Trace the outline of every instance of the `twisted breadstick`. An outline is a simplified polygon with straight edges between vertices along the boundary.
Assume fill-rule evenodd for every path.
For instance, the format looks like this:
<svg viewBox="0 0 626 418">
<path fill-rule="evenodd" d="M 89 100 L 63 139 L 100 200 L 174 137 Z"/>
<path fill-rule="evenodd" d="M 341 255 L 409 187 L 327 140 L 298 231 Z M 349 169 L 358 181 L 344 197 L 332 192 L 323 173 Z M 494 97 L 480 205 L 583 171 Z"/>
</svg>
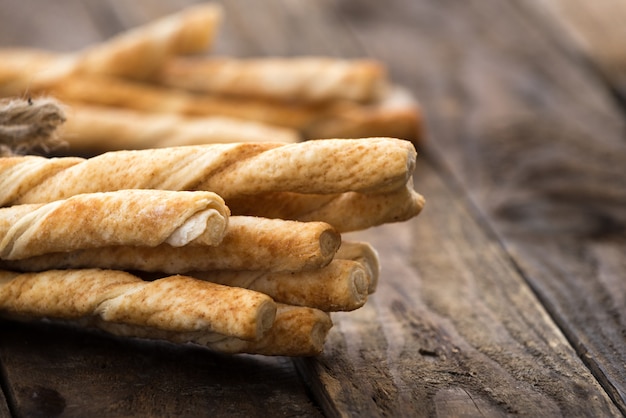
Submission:
<svg viewBox="0 0 626 418">
<path fill-rule="evenodd" d="M 173 114 L 153 114 L 126 109 L 101 106 L 72 105 L 67 112 L 69 117 L 60 129 L 60 136 L 66 145 L 65 152 L 74 155 L 94 155 L 109 151 L 127 149 L 140 149 L 218 143 L 249 142 L 276 142 L 293 143 L 299 141 L 299 134 L 294 130 L 272 126 L 256 122 L 224 117 L 185 117 Z"/>
<path fill-rule="evenodd" d="M 225 285 L 244 288 L 264 293 L 272 297 L 275 301 L 291 305 L 312 307 L 326 312 L 341 311 L 351 311 L 361 307 L 367 299 L 370 278 L 362 263 L 353 260 L 335 259 L 328 265 L 319 269 L 290 272 L 246 271 L 218 271 L 190 272 L 189 276 Z"/>
<path fill-rule="evenodd" d="M 211 44 L 222 16 L 222 10 L 219 5 L 211 3 L 193 6 L 149 23 L 124 32 L 106 41 L 79 52 L 76 71 L 82 72 L 140 79 L 149 78 L 159 70 L 170 56 L 184 54 L 191 54 L 206 51 Z"/>
<path fill-rule="evenodd" d="M 146 282 L 128 273 L 111 270 L 86 269 L 82 270 L 54 270 L 38 273 L 18 273 L 0 270 L 0 311 L 10 315 L 75 319 L 84 317 L 97 316 L 109 323 L 117 323 L 151 327 L 162 330 L 179 332 L 204 331 L 251 340 L 259 339 L 272 326 L 276 311 L 276 304 L 266 295 L 245 289 L 223 286 L 182 276 L 172 276 L 151 282 Z"/>
<path fill-rule="evenodd" d="M 18 158 L 13 157 L 9 158 L 0 158 L 0 207 L 16 204 L 19 197 L 25 192 L 35 187 L 54 175 L 83 161 L 83 159 L 70 157 L 49 159 L 33 156 L 23 156 Z"/>
<path fill-rule="evenodd" d="M 238 353 L 259 354 L 273 356 L 314 356 L 322 352 L 326 337 L 332 326 L 332 322 L 328 313 L 312 308 L 277 304 L 276 316 L 271 328 L 259 339 L 254 341 L 221 335 L 208 331 L 184 332 L 173 332 L 147 327 L 133 325 L 117 324 L 102 321 L 97 318 L 90 321 L 82 321 L 81 326 L 88 325 L 97 327 L 112 334 L 127 337 L 164 340 L 176 343 L 191 343 L 207 347 L 212 350 L 233 354 Z"/>
<path fill-rule="evenodd" d="M 347 232 L 360 230 L 388 223 L 405 221 L 418 215 L 421 211 L 425 203 L 425 199 L 414 190 L 410 179 L 405 186 L 397 190 L 383 193 L 368 193 L 348 192 L 336 194 L 304 194 L 285 192 L 268 193 L 250 196 L 245 196 L 229 199 L 227 203 L 233 215 L 243 215 L 289 219 L 305 222 L 316 220 L 328 223 L 340 232 Z"/>
<path fill-rule="evenodd" d="M 199 95 L 180 90 L 170 89 L 155 84 L 139 83 L 123 79 L 91 74 L 78 73 L 59 77 L 40 77 L 32 81 L 28 86 L 31 93 L 51 95 L 68 104 L 87 104 L 123 108 L 160 114 L 174 114 L 190 116 L 213 117 L 218 116 L 249 120 L 294 129 L 300 130 L 313 123 L 319 116 L 319 106 L 303 104 L 288 104 L 258 100 L 233 98 L 222 96 Z M 24 90 L 13 89 L 9 90 L 14 95 L 23 94 Z M 0 85 L 0 91 L 7 91 L 4 87 Z M 53 70 L 48 70 L 45 74 L 50 74 Z"/>
<path fill-rule="evenodd" d="M 296 271 L 317 269 L 330 263 L 341 242 L 340 236 L 330 225 L 320 222 L 297 222 L 274 219 L 235 216 L 229 219 L 227 231 L 218 246 L 199 246 L 196 239 L 186 246 L 175 248 L 165 243 L 155 247 L 137 246 L 109 246 L 90 249 L 45 254 L 20 260 L 0 261 L 1 268 L 20 271 L 41 271 L 51 269 L 85 268 L 94 267 L 109 269 L 132 270 L 170 274 L 180 274 L 192 271 L 235 270 Z"/>
<path fill-rule="evenodd" d="M 215 4 L 204 4 L 194 6 L 139 27 L 124 32 L 109 40 L 74 53 L 61 54 L 33 49 L 8 49 L 0 50 L 0 59 L 2 63 L 0 70 L 0 93 L 7 95 L 21 95 L 28 91 L 34 93 L 70 81 L 81 74 L 101 75 L 145 79 L 154 75 L 172 55 L 196 53 L 207 49 L 212 42 L 222 14 L 221 7 Z"/>
<path fill-rule="evenodd" d="M 240 59 L 221 57 L 186 58 L 175 57 L 165 62 L 158 79 L 161 84 L 196 92 L 253 98 L 293 101 L 317 101 L 344 100 L 366 102 L 376 99 L 384 86 L 386 76 L 384 67 L 378 62 L 370 60 L 344 60 L 320 57 L 275 58 L 255 59 Z"/>
<path fill-rule="evenodd" d="M 86 104 L 116 107 L 161 114 L 175 114 L 191 116 L 211 117 L 220 116 L 254 121 L 297 130 L 307 139 L 334 138 L 356 138 L 381 136 L 401 138 L 418 143 L 423 135 L 421 110 L 411 94 L 396 87 L 385 90 L 378 100 L 366 104 L 350 101 L 333 101 L 326 103 L 284 102 L 213 95 L 198 95 L 157 85 L 142 84 L 122 79 L 82 73 L 72 73 L 74 65 L 67 57 L 55 61 L 39 72 L 36 78 L 23 79 L 23 72 L 17 69 L 4 75 L 0 74 L 0 82 L 3 78 L 8 81 L 0 86 L 0 93 L 7 95 L 23 95 L 25 91 L 40 95 L 51 95 L 69 104 Z"/>
<path fill-rule="evenodd" d="M 30 257 L 42 254 L 114 245 L 154 246 L 164 243 L 173 246 L 183 246 L 194 240 L 205 245 L 214 245 L 220 242 L 224 236 L 227 224 L 228 210 L 220 197 L 211 192 L 178 192 L 154 190 L 121 190 L 116 192 L 83 194 L 46 204 L 17 205 L 0 209 L 0 258 L 8 260 Z"/>
<path fill-rule="evenodd" d="M 411 142 L 388 138 L 369 138 L 354 140 L 329 139 L 294 144 L 256 143 L 221 144 L 148 150 L 111 152 L 85 160 L 71 160 L 77 163 L 44 179 L 38 184 L 32 184 L 32 179 L 46 177 L 38 173 L 47 170 L 49 164 L 56 168 L 58 164 L 54 159 L 44 160 L 33 157 L 22 158 L 17 164 L 12 158 L 0 160 L 0 182 L 22 182 L 22 175 L 30 179 L 28 191 L 14 186 L 10 194 L 0 190 L 2 204 L 49 202 L 77 194 L 98 191 L 108 191 L 132 188 L 144 188 L 174 190 L 211 190 L 227 200 L 235 197 L 280 191 L 307 193 L 341 193 L 349 191 L 368 193 L 384 193 L 405 186 L 415 166 L 416 152 Z"/>
</svg>

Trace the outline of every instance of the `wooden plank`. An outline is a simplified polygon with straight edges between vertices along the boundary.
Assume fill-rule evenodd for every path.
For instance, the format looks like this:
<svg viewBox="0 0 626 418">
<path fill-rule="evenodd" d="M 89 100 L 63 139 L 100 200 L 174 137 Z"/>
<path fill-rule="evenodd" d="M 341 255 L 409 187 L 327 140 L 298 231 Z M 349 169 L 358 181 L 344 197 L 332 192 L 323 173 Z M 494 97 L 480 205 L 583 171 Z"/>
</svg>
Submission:
<svg viewBox="0 0 626 418">
<path fill-rule="evenodd" d="M 537 0 L 533 2 L 528 2 L 524 5 L 531 7 L 537 7 L 537 11 L 545 13 L 566 31 L 578 52 L 583 54 L 599 69 L 616 93 L 620 95 L 622 100 L 626 102 L 626 49 L 624 45 L 626 38 L 626 3 L 622 0 L 597 0 L 593 1 L 573 0 Z"/>
<path fill-rule="evenodd" d="M 477 89 L 485 88 L 481 95 L 476 94 L 471 97 L 479 103 L 478 111 L 482 116 L 481 105 L 494 115 L 494 121 L 504 126 L 512 122 L 518 122 L 521 117 L 527 116 L 528 112 L 517 114 L 518 107 L 505 105 L 515 104 L 516 91 L 510 98 L 511 92 L 506 91 L 499 97 L 489 97 L 488 80 L 494 76 L 502 78 L 519 76 L 514 69 L 518 62 L 499 68 L 499 64 L 489 60 L 489 51 L 485 52 L 487 60 L 482 62 L 481 52 L 495 41 L 480 48 L 467 68 L 455 67 L 463 57 L 448 53 L 455 42 L 459 48 L 468 47 L 464 42 L 473 43 L 473 35 L 465 31 L 463 20 L 467 12 L 460 10 L 456 18 L 450 12 L 452 7 L 435 5 L 428 2 L 406 4 L 397 2 L 391 5 L 378 3 L 364 7 L 362 3 L 353 7 L 346 3 L 340 3 L 338 12 L 341 18 L 352 24 L 353 32 L 360 36 L 361 44 L 366 46 L 378 56 L 391 64 L 393 73 L 400 80 L 413 86 L 421 100 L 421 90 L 451 87 L 450 93 L 454 93 L 454 87 L 472 89 L 471 85 L 466 87 L 463 76 L 477 76 L 481 84 L 473 87 Z M 355 409 L 367 405 L 362 411 L 379 411 L 389 388 L 382 383 L 370 389 L 363 381 L 385 382 L 384 372 L 370 376 L 364 371 L 366 378 L 349 373 L 355 370 L 353 357 L 339 359 L 331 354 L 332 360 L 318 365 L 314 362 L 303 369 L 312 372 L 313 380 L 318 372 L 327 378 L 323 383 L 323 390 L 319 391 L 322 402 L 332 412 L 354 413 Z M 447 144 L 437 144 L 441 158 L 452 164 L 459 163 L 467 165 L 473 153 L 469 152 L 458 157 L 459 151 L 452 151 L 448 157 L 446 145 L 457 147 L 467 152 L 467 147 L 459 147 L 454 141 L 466 140 L 467 136 L 460 128 L 466 128 L 456 121 L 463 118 L 461 104 L 453 94 L 439 90 L 432 96 L 428 96 L 423 100 L 427 113 L 438 113 L 439 117 L 434 128 L 448 136 Z M 478 16 L 471 16 L 467 25 L 478 32 L 490 33 L 489 26 L 485 21 L 499 14 L 484 7 Z M 386 361 L 373 349 L 371 362 L 384 369 L 386 364 L 394 364 L 393 361 Z M 329 38 L 341 40 L 343 34 L 329 29 L 332 25 L 322 25 L 320 31 L 326 33 Z M 304 23 L 309 14 L 291 15 L 292 20 L 305 31 L 307 27 Z M 259 38 L 258 42 L 270 50 L 273 42 Z M 354 333 L 371 335 L 381 331 L 381 327 L 367 331 Z M 351 393 L 347 398 L 337 399 L 337 390 Z M 356 387 L 354 391 L 345 388 L 345 382 L 355 382 Z M 505 30 L 510 17 L 505 15 L 500 31 Z M 510 37 L 519 42 L 523 37 L 508 31 Z M 524 60 L 532 62 L 533 55 L 526 50 Z M 529 83 L 540 82 L 541 78 L 521 80 Z M 553 381 L 552 391 L 558 392 L 559 384 Z M 509 159 L 518 156 L 516 149 L 512 149 Z M 450 394 L 458 397 L 462 393 L 455 389 Z M 532 91 L 528 91 L 529 96 L 523 99 L 533 100 Z M 346 325 L 350 329 L 363 330 L 357 326 Z M 601 83 L 597 83 L 587 89 L 597 89 Z M 345 340 L 354 340 L 355 334 L 350 334 Z M 591 102 L 594 106 L 606 106 L 605 101 L 599 104 Z M 339 321 L 339 329 L 343 330 L 344 321 Z M 395 404 L 391 402 L 384 405 L 391 409 Z M 581 410 L 571 409 L 570 413 L 576 414 Z M 587 412 L 589 405 L 580 405 Z M 609 116 L 613 127 L 616 121 Z M 465 70 L 471 74 L 454 72 Z M 501 35 L 497 30 L 491 36 Z M 435 134 L 433 141 L 440 140 Z M 533 346 L 533 342 L 527 342 L 529 347 Z M 370 362 L 363 360 L 356 364 Z M 341 370 L 349 370 L 344 375 Z M 469 401 L 471 395 L 464 398 Z M 496 47 L 496 54 L 501 52 Z M 461 172 L 463 176 L 469 173 Z"/>
<path fill-rule="evenodd" d="M 616 411 L 576 358 L 518 275 L 506 255 L 467 212 L 467 204 L 458 201 L 439 180 L 432 167 L 418 172 L 418 189 L 430 199 L 426 212 L 414 222 L 371 231 L 366 236 L 382 250 L 385 271 L 381 288 L 363 310 L 337 317 L 337 327 L 321 361 L 303 362 L 302 368 L 313 383 L 319 382 L 318 393 L 327 396 L 326 411 L 371 415 L 389 413 L 458 415 L 469 411 L 486 415 L 525 414 L 553 412 L 565 415 L 616 415 Z M 336 22 L 350 21 L 364 46 L 391 64 L 394 76 L 414 87 L 434 122 L 437 155 L 450 167 L 459 162 L 474 168 L 468 158 L 477 139 L 471 136 L 485 132 L 466 121 L 481 121 L 503 103 L 516 102 L 505 89 L 501 97 L 476 95 L 476 89 L 487 88 L 490 77 L 507 77 L 493 61 L 481 61 L 491 53 L 478 44 L 469 69 L 486 74 L 469 73 L 470 79 L 482 82 L 476 87 L 455 73 L 457 64 L 468 64 L 461 48 L 476 37 L 464 25 L 479 31 L 487 27 L 488 7 L 479 10 L 486 15 L 472 16 L 469 22 L 462 20 L 465 5 L 431 2 L 351 5 L 347 2 L 330 5 L 323 3 L 314 15 L 309 13 L 312 6 L 295 7 L 274 15 L 275 8 L 264 10 L 265 4 L 239 6 L 240 28 L 249 28 L 250 37 L 259 37 L 255 45 L 241 48 L 248 56 L 262 50 L 267 54 L 322 52 L 333 42 L 325 42 L 315 49 L 316 32 L 323 27 L 326 39 L 335 40 L 340 51 L 366 52 L 348 40 L 353 36 Z M 193 367 L 172 366 L 177 356 L 164 354 L 166 369 L 176 369 L 175 381 L 186 381 L 185 373 L 193 373 Z M 141 398 L 142 409 L 149 410 L 154 394 L 137 394 L 127 406 Z M 462 111 L 467 109 L 465 91 L 477 104 L 468 117 Z M 481 186 L 481 177 L 455 168 L 454 174 L 460 173 Z M 504 125 L 516 119 L 504 111 L 495 114 Z M 276 26 L 254 26 L 259 13 Z M 142 343 L 137 346 L 115 348 L 143 355 Z M 129 360 L 124 364 L 131 374 L 144 372 Z M 143 388 L 146 380 L 134 380 L 132 375 L 127 381 Z M 431 229 L 428 213 L 437 213 Z M 471 145 L 459 146 L 458 141 L 467 139 Z M 158 350 L 151 348 L 146 353 L 159 356 Z M 268 43 L 264 31 L 273 30 Z M 493 6 L 495 13 L 506 6 Z M 505 14 L 503 26 L 511 18 Z M 246 41 L 230 45 L 250 45 Z M 104 339 L 111 345 L 119 341 Z M 282 49 L 272 47 L 284 43 Z"/>
<path fill-rule="evenodd" d="M 9 418 L 11 415 L 9 409 L 3 390 L 0 390 L 0 418 Z M 3 382 L 0 387 L 2 387 L 6 386 Z"/>
<path fill-rule="evenodd" d="M 77 0 L 65 0 L 61 2 L 50 2 L 34 0 L 12 1 L 10 6 L 3 7 L 2 14 L 0 18 L 0 47 L 34 47 L 58 51 L 74 51 L 101 39 L 97 29 L 93 24 L 87 13 L 84 2 Z"/>
<path fill-rule="evenodd" d="M 601 82 L 585 69 L 585 64 L 559 49 L 558 32 L 513 3 L 492 1 L 476 2 L 432 1 L 408 2 L 397 1 L 383 5 L 378 2 L 360 3 L 360 18 L 351 20 L 352 30 L 383 59 L 391 63 L 397 76 L 416 91 L 424 107 L 431 137 L 429 146 L 471 198 L 481 215 L 502 241 L 522 273 L 577 351 L 621 410 L 626 414 L 626 335 L 626 314 L 623 309 L 626 284 L 620 255 L 625 253 L 626 205 L 624 118 Z M 337 10 L 349 19 L 350 8 Z"/>
<path fill-rule="evenodd" d="M 9 383 L 10 398 L 15 402 L 13 409 L 20 416 L 169 416 L 266 417 L 269 410 L 276 416 L 322 416 L 307 397 L 306 391 L 288 359 L 241 355 L 231 356 L 217 354 L 201 348 L 110 337 L 94 332 L 80 331 L 58 325 L 42 324 L 22 324 L 4 320 L 0 324 L 0 360 Z"/>
<path fill-rule="evenodd" d="M 334 16 L 328 13 L 328 9 L 319 7 L 316 2 L 298 1 L 266 0 L 253 5 L 234 0 L 223 0 L 225 15 L 222 35 L 229 40 L 228 50 L 220 52 L 236 56 L 286 56 L 319 55 L 337 57 L 350 57 L 363 56 L 363 48 L 355 49 L 356 39 L 343 29 L 341 20 L 333 21 Z M 331 36 L 339 32 L 342 36 Z"/>
<path fill-rule="evenodd" d="M 424 156 L 417 165 L 416 186 L 427 198 L 427 206 L 419 217 L 408 224 L 389 225 L 357 234 L 358 239 L 368 239 L 379 250 L 382 266 L 379 289 L 360 311 L 334 316 L 336 326 L 321 358 L 296 360 L 300 370 L 307 378 L 326 414 L 330 416 L 504 416 L 515 414 L 530 416 L 620 416 L 619 412 L 551 320 L 501 248 L 476 222 L 458 192 L 445 185 Z"/>
</svg>

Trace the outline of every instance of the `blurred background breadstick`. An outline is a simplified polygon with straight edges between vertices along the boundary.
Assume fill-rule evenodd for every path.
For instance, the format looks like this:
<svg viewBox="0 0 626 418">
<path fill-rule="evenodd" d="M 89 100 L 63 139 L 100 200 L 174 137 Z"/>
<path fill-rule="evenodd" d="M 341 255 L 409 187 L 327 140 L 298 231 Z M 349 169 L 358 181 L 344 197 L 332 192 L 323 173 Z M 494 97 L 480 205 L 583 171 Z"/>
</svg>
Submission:
<svg viewBox="0 0 626 418">
<path fill-rule="evenodd" d="M 85 49 L 76 53 L 78 57 L 76 71 L 95 74 L 104 74 L 114 76 L 144 80 L 154 76 L 164 64 L 169 57 L 176 55 L 182 55 L 206 52 L 212 44 L 222 17 L 222 7 L 216 3 L 207 3 L 188 7 L 178 13 L 170 15 L 122 33 L 108 40 Z"/>
<path fill-rule="evenodd" d="M 87 104 L 114 107 L 152 113 L 208 117 L 228 117 L 263 123 L 297 131 L 301 139 L 356 138 L 379 136 L 400 138 L 419 143 L 424 134 L 421 108 L 412 95 L 389 80 L 383 63 L 370 59 L 342 59 L 318 56 L 240 58 L 208 55 L 222 19 L 222 9 L 218 4 L 208 3 L 188 7 L 179 12 L 128 30 L 102 42 L 71 53 L 55 53 L 33 49 L 0 49 L 0 95 L 8 96 L 35 95 L 52 95 L 69 104 Z"/>
<path fill-rule="evenodd" d="M 72 53 L 55 53 L 34 49 L 7 49 L 0 51 L 2 62 L 0 66 L 0 91 L 5 95 L 21 95 L 28 91 L 36 93 L 42 89 L 68 80 L 80 74 L 103 75 L 140 80 L 145 80 L 155 75 L 170 57 L 176 55 L 206 52 L 211 45 L 222 16 L 222 9 L 218 4 L 208 3 L 194 6 L 139 27 L 129 30 L 103 42 Z"/>
<path fill-rule="evenodd" d="M 146 112 L 162 114 L 175 114 L 191 116 L 221 116 L 254 121 L 302 131 L 319 117 L 319 106 L 308 104 L 280 103 L 257 99 L 245 99 L 213 95 L 200 95 L 185 91 L 168 88 L 161 85 L 135 82 L 127 79 L 90 74 L 73 74 L 62 79 L 46 80 L 30 84 L 30 91 L 38 94 L 51 95 L 69 104 L 87 104 L 131 109 Z"/>
<path fill-rule="evenodd" d="M 67 112 L 68 118 L 59 131 L 59 138 L 65 145 L 56 152 L 69 155 L 91 156 L 112 150 L 159 148 L 167 147 L 216 143 L 252 142 L 273 142 L 294 143 L 299 141 L 300 137 L 297 131 L 247 120 L 216 116 L 212 117 L 196 117 L 173 114 L 155 114 L 123 108 L 75 104 L 68 107 Z"/>
<path fill-rule="evenodd" d="M 345 138 L 357 138 L 379 136 L 400 138 L 416 142 L 423 136 L 418 102 L 407 96 L 401 88 L 390 88 L 381 93 L 379 100 L 368 103 L 360 103 L 346 100 L 323 103 L 299 102 L 283 102 L 209 94 L 200 95 L 181 90 L 170 89 L 158 84 L 144 84 L 118 78 L 93 75 L 74 74 L 69 77 L 45 83 L 30 84 L 31 91 L 41 94 L 52 95 L 69 104 L 88 104 L 124 108 L 152 113 L 165 113 L 192 116 L 221 116 L 254 121 L 296 130 L 306 139 Z"/>
<path fill-rule="evenodd" d="M 327 102 L 337 100 L 346 100 L 358 102 L 370 102 L 378 98 L 386 84 L 386 71 L 382 64 L 373 60 L 350 60 L 325 57 L 257 58 L 239 59 L 232 57 L 204 57 L 173 57 L 165 62 L 158 77 L 157 82 L 166 86 L 197 92 L 245 98 L 258 98 L 268 100 L 307 102 Z"/>
<path fill-rule="evenodd" d="M 405 139 L 416 144 L 422 141 L 424 134 L 424 124 L 419 104 L 408 91 L 398 86 L 391 85 L 380 94 L 378 101 L 362 104 L 346 101 L 337 102 L 330 105 L 306 126 L 301 128 L 301 132 L 304 137 L 309 139 L 330 138 L 359 138 L 383 136 Z"/>
</svg>

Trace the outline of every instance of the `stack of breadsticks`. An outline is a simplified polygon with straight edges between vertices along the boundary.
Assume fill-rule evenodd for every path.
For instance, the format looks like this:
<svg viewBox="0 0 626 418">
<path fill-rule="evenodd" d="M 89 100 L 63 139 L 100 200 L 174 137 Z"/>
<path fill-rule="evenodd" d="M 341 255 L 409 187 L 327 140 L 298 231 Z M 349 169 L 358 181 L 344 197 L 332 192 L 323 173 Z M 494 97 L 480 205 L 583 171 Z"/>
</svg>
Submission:
<svg viewBox="0 0 626 418">
<path fill-rule="evenodd" d="M 344 233 L 410 219 L 420 213 L 425 201 L 413 188 L 412 175 L 416 160 L 415 142 L 419 137 L 419 114 L 413 99 L 390 85 L 379 62 L 320 58 L 262 59 L 242 60 L 201 56 L 211 45 L 222 13 L 216 5 L 200 5 L 136 29 L 74 55 L 22 49 L 0 51 L 0 95 L 24 97 L 26 91 L 36 97 L 23 109 L 13 105 L 10 118 L 0 112 L 0 141 L 9 138 L 4 145 L 17 150 L 15 137 L 23 142 L 56 129 L 69 148 L 63 156 L 10 155 L 0 158 L 0 315 L 27 320 L 46 318 L 83 327 L 94 327 L 116 335 L 199 344 L 220 352 L 304 356 L 320 354 L 332 324 L 330 312 L 358 310 L 377 288 L 380 260 L 369 243 L 344 240 Z M 67 105 L 65 115 L 38 117 L 45 130 L 27 124 L 40 100 L 37 95 L 55 96 Z"/>
<path fill-rule="evenodd" d="M 373 59 L 341 59 L 307 56 L 287 58 L 236 58 L 209 54 L 222 18 L 222 8 L 215 4 L 202 4 L 128 31 L 101 43 L 76 52 L 63 54 L 24 48 L 0 50 L 0 97 L 49 94 L 67 104 L 69 116 L 61 134 L 67 145 L 64 154 L 88 156 L 111 150 L 138 149 L 223 142 L 264 141 L 295 142 L 306 139 L 380 137 L 395 137 L 417 142 L 420 137 L 420 112 L 413 96 L 389 81 L 383 64 Z"/>
<path fill-rule="evenodd" d="M 328 312 L 356 310 L 376 288 L 379 271 L 377 253 L 368 243 L 342 241 L 342 233 L 409 219 L 419 213 L 425 200 L 411 187 L 416 155 L 414 146 L 409 141 L 387 138 L 313 140 L 294 144 L 269 142 L 221 144 L 127 151 L 113 151 L 90 158 L 24 156 L 0 157 L 0 312 L 13 317 L 48 317 L 101 328 L 114 334 L 202 344 L 219 351 L 285 355 L 313 355 L 320 352 L 332 323 Z"/>
</svg>

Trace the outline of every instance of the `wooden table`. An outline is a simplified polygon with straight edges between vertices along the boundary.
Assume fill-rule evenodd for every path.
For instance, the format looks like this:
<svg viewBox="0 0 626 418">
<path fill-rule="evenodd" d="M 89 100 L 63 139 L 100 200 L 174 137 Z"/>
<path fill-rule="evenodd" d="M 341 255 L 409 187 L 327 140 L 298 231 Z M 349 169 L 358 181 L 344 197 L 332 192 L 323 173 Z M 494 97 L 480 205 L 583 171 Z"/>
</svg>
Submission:
<svg viewBox="0 0 626 418">
<path fill-rule="evenodd" d="M 383 263 L 380 288 L 361 310 L 337 316 L 322 356 L 298 359 L 219 355 L 202 349 L 119 339 L 55 326 L 0 321 L 0 416 L 214 416 L 565 416 L 619 416 L 626 413 L 626 24 L 626 3 L 618 0 L 570 0 L 482 1 L 446 0 L 340 1 L 268 0 L 252 2 L 224 1 L 225 19 L 215 52 L 238 56 L 297 55 L 317 54 L 344 57 L 372 56 L 386 63 L 394 80 L 410 88 L 421 102 L 427 122 L 428 140 L 421 148 L 414 186 L 428 201 L 422 215 L 407 223 L 388 225 L 356 234 L 378 248 Z M 0 6 L 0 46 L 30 46 L 70 51 L 107 38 L 118 32 L 180 9 L 191 1 L 5 0 Z"/>
</svg>

